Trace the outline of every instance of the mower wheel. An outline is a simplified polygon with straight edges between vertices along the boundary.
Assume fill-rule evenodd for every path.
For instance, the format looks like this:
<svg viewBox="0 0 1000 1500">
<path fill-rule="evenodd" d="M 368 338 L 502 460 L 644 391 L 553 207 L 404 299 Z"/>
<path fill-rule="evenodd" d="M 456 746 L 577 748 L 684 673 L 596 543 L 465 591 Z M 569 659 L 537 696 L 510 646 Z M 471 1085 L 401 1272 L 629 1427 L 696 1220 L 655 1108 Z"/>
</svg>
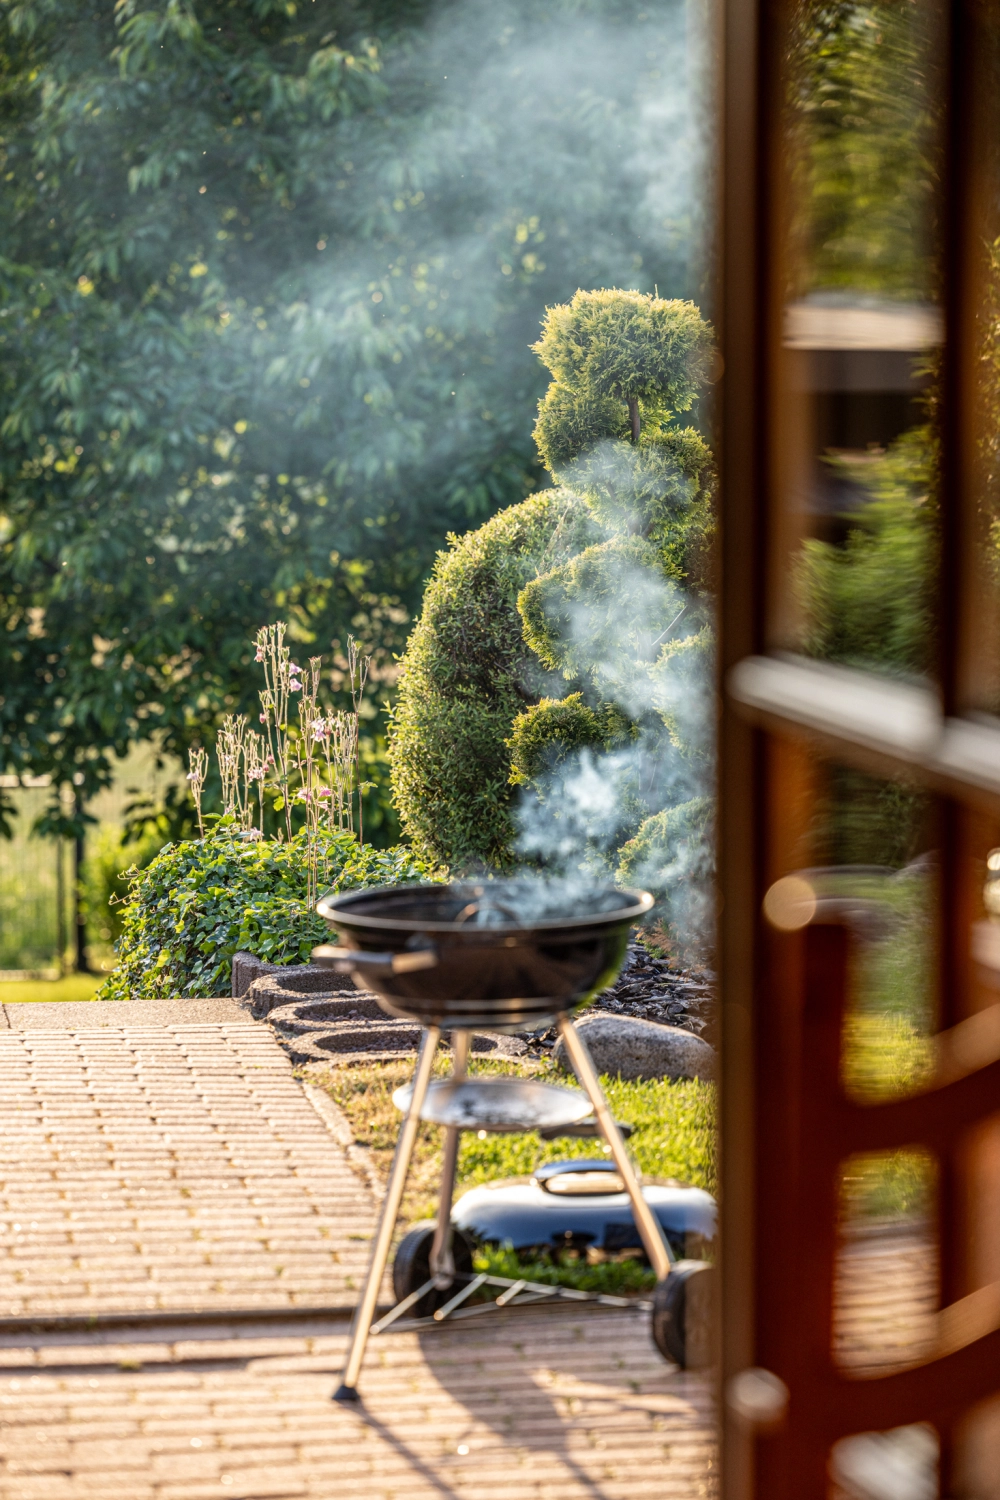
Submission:
<svg viewBox="0 0 1000 1500">
<path fill-rule="evenodd" d="M 393 1289 L 397 1303 L 416 1291 L 430 1279 L 430 1254 L 436 1227 L 435 1221 L 424 1221 L 416 1225 L 405 1235 L 396 1252 L 392 1269 Z M 448 1289 L 431 1289 L 410 1310 L 408 1316 L 428 1317 L 453 1296 L 463 1283 L 459 1282 Z M 468 1274 L 472 1273 L 472 1244 L 457 1227 L 452 1234 L 452 1250 L 457 1274 Z"/>
<path fill-rule="evenodd" d="M 657 1284 L 653 1298 L 652 1331 L 654 1341 L 661 1354 L 684 1369 L 702 1369 L 712 1362 L 712 1325 L 715 1273 L 710 1262 L 695 1260 L 681 1260 L 674 1264 L 666 1278 Z"/>
</svg>

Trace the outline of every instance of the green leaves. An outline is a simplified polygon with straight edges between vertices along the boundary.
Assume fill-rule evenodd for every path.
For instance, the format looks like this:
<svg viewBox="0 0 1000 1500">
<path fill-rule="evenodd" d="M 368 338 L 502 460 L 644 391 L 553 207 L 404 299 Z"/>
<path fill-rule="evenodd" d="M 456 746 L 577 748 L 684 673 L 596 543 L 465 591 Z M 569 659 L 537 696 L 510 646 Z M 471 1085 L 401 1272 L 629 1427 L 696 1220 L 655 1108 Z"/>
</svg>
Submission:
<svg viewBox="0 0 1000 1500">
<path fill-rule="evenodd" d="M 708 377 L 712 351 L 712 331 L 692 302 L 660 299 L 628 290 L 577 291 L 569 303 L 547 310 L 541 338 L 533 347 L 554 378 L 540 405 L 534 436 L 545 465 L 555 474 L 573 458 L 596 447 L 602 440 L 626 438 L 632 430 L 628 402 L 635 401 L 642 424 L 659 427 L 690 408 Z"/>
<path fill-rule="evenodd" d="M 580 691 L 558 700 L 545 698 L 520 714 L 506 743 L 511 755 L 511 785 L 526 784 L 555 769 L 573 753 L 585 747 L 600 751 L 619 747 L 638 737 L 638 727 L 613 705 L 607 704 L 596 710 L 586 704 Z"/>
<path fill-rule="evenodd" d="M 232 957 L 241 949 L 273 963 L 308 962 L 311 948 L 329 937 L 327 925 L 306 904 L 308 856 L 304 831 L 285 843 L 234 838 L 230 820 L 222 819 L 208 839 L 166 845 L 145 869 L 133 870 L 127 903 L 121 909 L 121 937 L 117 946 L 120 964 L 99 991 L 104 1000 L 229 994 Z M 407 850 L 359 847 L 353 835 L 319 833 L 320 862 L 327 888 L 338 890 L 430 878 L 430 869 Z"/>
<path fill-rule="evenodd" d="M 678 590 L 662 579 L 660 550 L 640 536 L 626 536 L 589 547 L 562 566 L 527 583 L 517 600 L 525 642 L 548 670 L 560 671 L 567 680 L 591 676 L 604 663 L 627 649 L 640 660 L 655 656 L 653 642 L 664 634 L 685 603 Z"/>
</svg>

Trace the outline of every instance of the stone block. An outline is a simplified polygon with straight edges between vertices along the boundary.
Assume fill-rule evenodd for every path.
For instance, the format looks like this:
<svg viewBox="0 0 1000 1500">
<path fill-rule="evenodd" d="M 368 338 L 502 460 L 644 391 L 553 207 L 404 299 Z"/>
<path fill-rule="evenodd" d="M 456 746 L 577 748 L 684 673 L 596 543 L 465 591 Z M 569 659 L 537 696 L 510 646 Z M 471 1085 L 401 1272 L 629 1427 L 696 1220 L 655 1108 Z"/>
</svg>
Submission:
<svg viewBox="0 0 1000 1500">
<path fill-rule="evenodd" d="M 240 951 L 234 955 L 232 963 L 232 996 L 237 999 L 246 996 L 255 981 L 272 976 L 279 976 L 282 989 L 296 993 L 330 993 L 353 988 L 347 980 L 342 987 L 330 971 L 315 965 L 276 965 L 265 962 L 246 952 Z"/>
<path fill-rule="evenodd" d="M 576 1023 L 579 1034 L 586 1043 L 598 1073 L 630 1080 L 665 1078 L 672 1080 L 716 1077 L 716 1056 L 713 1048 L 701 1038 L 683 1029 L 646 1020 L 593 1011 Z M 571 1070 L 561 1039 L 556 1044 L 553 1055 L 557 1063 L 567 1071 Z"/>
</svg>

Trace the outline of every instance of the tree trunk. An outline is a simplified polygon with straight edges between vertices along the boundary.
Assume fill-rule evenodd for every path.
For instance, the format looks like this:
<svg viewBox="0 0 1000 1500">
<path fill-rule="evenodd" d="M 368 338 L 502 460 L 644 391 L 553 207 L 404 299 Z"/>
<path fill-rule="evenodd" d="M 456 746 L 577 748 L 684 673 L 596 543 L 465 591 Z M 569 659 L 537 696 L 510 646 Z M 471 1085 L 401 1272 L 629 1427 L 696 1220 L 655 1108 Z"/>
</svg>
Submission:
<svg viewBox="0 0 1000 1500">
<path fill-rule="evenodd" d="M 81 829 L 74 838 L 74 867 L 73 900 L 75 947 L 75 968 L 78 973 L 88 974 L 92 972 L 88 961 L 86 920 L 83 897 L 83 888 L 85 849 L 84 835 Z M 76 797 L 76 812 L 81 815 L 83 810 L 81 799 Z"/>
<path fill-rule="evenodd" d="M 631 440 L 634 445 L 639 443 L 641 427 L 638 398 L 628 398 L 628 405 L 631 427 Z"/>
<path fill-rule="evenodd" d="M 65 971 L 67 942 L 66 933 L 66 919 L 64 877 L 64 840 L 60 834 L 55 840 L 56 862 L 56 900 L 57 904 L 56 923 L 57 963 L 59 979 L 64 977 Z"/>
</svg>

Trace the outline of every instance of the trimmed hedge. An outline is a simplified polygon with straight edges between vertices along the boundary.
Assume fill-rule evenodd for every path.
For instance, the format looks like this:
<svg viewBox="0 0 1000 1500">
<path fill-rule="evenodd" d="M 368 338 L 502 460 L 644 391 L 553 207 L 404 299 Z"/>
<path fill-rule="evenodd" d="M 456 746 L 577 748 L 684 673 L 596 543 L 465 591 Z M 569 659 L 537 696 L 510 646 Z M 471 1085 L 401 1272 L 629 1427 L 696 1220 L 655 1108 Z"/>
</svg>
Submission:
<svg viewBox="0 0 1000 1500">
<path fill-rule="evenodd" d="M 235 837 L 231 820 L 224 819 L 206 839 L 167 844 L 146 868 L 132 870 L 128 896 L 123 907 L 118 966 L 95 997 L 108 1000 L 215 996 L 230 993 L 232 958 L 240 949 L 276 965 L 308 962 L 312 947 L 329 939 L 329 927 L 306 903 L 308 854 L 306 829 L 284 842 Z M 330 889 L 340 890 L 429 878 L 429 867 L 405 849 L 360 847 L 351 833 L 319 834 L 320 856 Z"/>
<path fill-rule="evenodd" d="M 554 769 L 576 750 L 593 747 L 615 747 L 626 744 L 637 736 L 637 726 L 613 705 L 605 705 L 597 711 L 585 703 L 582 694 L 578 692 L 561 699 L 544 699 L 518 716 L 507 744 L 511 760 L 510 782 L 514 785 L 525 784 Z"/>
</svg>

